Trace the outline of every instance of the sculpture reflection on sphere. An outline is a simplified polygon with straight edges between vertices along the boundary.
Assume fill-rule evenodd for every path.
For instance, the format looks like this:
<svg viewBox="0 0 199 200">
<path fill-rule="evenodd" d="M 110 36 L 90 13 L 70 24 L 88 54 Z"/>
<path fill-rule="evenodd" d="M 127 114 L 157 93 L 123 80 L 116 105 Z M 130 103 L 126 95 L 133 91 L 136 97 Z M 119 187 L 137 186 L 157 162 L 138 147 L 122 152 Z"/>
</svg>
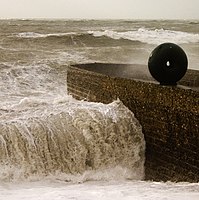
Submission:
<svg viewBox="0 0 199 200">
<path fill-rule="evenodd" d="M 177 45 L 173 43 L 163 43 L 156 47 L 152 52 L 149 58 L 148 63 L 148 67 L 150 72 L 154 79 L 156 79 L 162 85 L 176 85 L 179 80 L 184 76 L 187 70 L 188 64 L 188 60 L 186 55 L 183 49 Z"/>
</svg>

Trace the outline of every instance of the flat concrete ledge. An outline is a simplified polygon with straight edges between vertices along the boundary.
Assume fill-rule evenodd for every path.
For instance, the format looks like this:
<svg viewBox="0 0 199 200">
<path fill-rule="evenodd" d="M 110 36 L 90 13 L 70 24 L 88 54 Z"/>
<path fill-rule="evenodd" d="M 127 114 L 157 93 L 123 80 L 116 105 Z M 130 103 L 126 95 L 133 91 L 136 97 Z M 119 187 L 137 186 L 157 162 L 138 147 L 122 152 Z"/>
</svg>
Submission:
<svg viewBox="0 0 199 200">
<path fill-rule="evenodd" d="M 134 64 L 126 64 L 120 63 L 122 64 L 114 63 L 88 63 L 84 64 L 80 64 L 72 65 L 74 67 L 87 70 L 89 71 L 98 73 L 113 77 L 118 77 L 122 78 L 138 80 L 146 82 L 150 82 L 160 84 L 155 80 L 154 80 L 149 71 L 147 66 L 146 65 Z M 191 89 L 199 91 L 199 70 L 188 69 L 185 75 L 178 83 L 178 85 L 184 86 Z"/>
<path fill-rule="evenodd" d="M 142 70 L 139 72 L 131 71 L 131 76 L 129 79 L 130 73 L 120 73 L 121 66 L 127 69 L 132 69 L 132 65 L 95 63 L 90 64 L 71 66 L 68 69 L 67 82 L 68 88 L 68 92 L 78 99 L 85 99 L 89 101 L 108 103 L 118 98 L 131 110 L 132 110 L 142 126 L 146 142 L 146 160 L 145 167 L 147 180 L 166 181 L 180 181 L 199 182 L 199 108 L 198 75 L 198 71 L 193 70 L 189 70 L 184 80 L 180 81 L 180 87 L 175 87 L 161 86 L 155 82 L 148 76 L 147 71 Z M 133 65 L 134 69 L 138 68 L 140 69 L 145 66 L 137 66 Z"/>
</svg>

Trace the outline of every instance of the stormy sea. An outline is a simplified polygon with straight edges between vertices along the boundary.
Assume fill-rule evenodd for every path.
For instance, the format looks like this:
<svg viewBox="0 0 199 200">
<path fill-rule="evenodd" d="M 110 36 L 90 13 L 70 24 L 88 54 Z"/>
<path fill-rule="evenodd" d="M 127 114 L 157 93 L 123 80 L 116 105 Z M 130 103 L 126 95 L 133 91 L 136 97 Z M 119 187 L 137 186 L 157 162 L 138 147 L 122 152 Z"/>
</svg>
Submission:
<svg viewBox="0 0 199 200">
<path fill-rule="evenodd" d="M 132 112 L 118 99 L 109 104 L 96 103 L 76 100 L 67 93 L 67 67 L 73 64 L 100 62 L 113 63 L 126 63 L 146 65 L 151 51 L 158 45 L 165 42 L 174 42 L 183 48 L 187 55 L 189 63 L 189 68 L 199 70 L 199 20 L 181 21 L 107 20 L 0 20 L 0 200 L 19 200 L 23 199 L 36 200 L 59 200 L 63 199 L 84 200 L 96 199 L 107 200 L 111 199 L 120 200 L 134 199 L 139 200 L 183 200 L 187 199 L 194 200 L 199 199 L 199 183 L 173 182 L 164 182 L 144 181 L 145 143 L 141 125 Z"/>
</svg>

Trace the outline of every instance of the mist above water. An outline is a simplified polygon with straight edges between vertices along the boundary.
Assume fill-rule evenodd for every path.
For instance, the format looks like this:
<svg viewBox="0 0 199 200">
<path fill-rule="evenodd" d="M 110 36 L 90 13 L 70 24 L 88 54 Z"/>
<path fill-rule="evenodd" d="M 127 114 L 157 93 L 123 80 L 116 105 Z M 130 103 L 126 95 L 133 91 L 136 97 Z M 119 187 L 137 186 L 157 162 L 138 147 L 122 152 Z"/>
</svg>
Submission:
<svg viewBox="0 0 199 200">
<path fill-rule="evenodd" d="M 198 46 L 196 25 L 189 22 L 160 22 L 154 21 L 148 22 L 130 21 L 66 21 L 2 20 L 0 24 L 1 31 L 0 48 L 0 175 L 0 199 L 48 199 L 75 198 L 81 200 L 96 197 L 103 199 L 163 199 L 188 198 L 197 199 L 199 190 L 198 184 L 183 184 L 146 182 L 138 181 L 144 178 L 145 144 L 141 126 L 129 109 L 124 106 L 119 99 L 109 104 L 96 103 L 76 100 L 67 94 L 67 66 L 76 63 L 98 62 L 143 64 L 147 62 L 148 57 L 156 44 L 152 43 L 165 39 L 174 38 L 179 41 L 187 40 L 182 44 L 186 49 L 192 62 L 197 69 L 198 57 Z M 79 185 L 75 183 L 83 183 Z"/>
</svg>

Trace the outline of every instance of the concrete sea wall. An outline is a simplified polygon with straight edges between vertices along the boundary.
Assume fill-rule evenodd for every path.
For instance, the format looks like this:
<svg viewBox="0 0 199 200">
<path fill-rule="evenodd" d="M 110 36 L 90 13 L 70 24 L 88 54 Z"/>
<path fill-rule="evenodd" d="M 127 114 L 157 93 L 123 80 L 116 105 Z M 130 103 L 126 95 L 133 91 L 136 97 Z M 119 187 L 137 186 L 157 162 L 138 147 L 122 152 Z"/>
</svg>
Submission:
<svg viewBox="0 0 199 200">
<path fill-rule="evenodd" d="M 145 172 L 147 180 L 164 181 L 170 180 L 173 181 L 180 181 L 199 182 L 199 90 L 199 71 L 189 70 L 185 76 L 176 87 L 161 86 L 152 79 L 145 66 L 118 64 L 92 63 L 92 64 L 69 66 L 68 71 L 67 80 L 68 92 L 78 99 L 85 99 L 89 101 L 108 103 L 118 98 L 131 110 L 132 110 L 142 126 L 146 142 L 146 153 Z"/>
</svg>

